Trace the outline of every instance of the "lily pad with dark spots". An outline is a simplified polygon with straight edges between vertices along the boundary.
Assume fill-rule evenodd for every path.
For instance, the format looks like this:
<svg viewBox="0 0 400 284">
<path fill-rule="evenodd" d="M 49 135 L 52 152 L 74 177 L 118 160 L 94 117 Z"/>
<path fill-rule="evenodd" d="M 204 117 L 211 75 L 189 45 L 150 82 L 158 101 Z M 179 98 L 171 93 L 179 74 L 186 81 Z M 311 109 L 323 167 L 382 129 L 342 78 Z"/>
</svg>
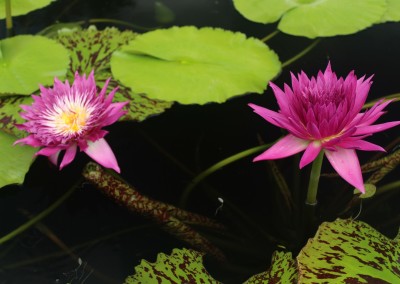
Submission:
<svg viewBox="0 0 400 284">
<path fill-rule="evenodd" d="M 400 283 L 400 244 L 398 238 L 390 239 L 380 233 L 366 223 L 359 221 L 337 219 L 335 222 L 326 222 L 321 224 L 314 238 L 310 239 L 297 258 L 299 273 L 299 283 L 396 283 Z"/>
<path fill-rule="evenodd" d="M 140 264 L 135 267 L 135 274 L 126 278 L 124 284 L 133 284 L 144 283 L 148 284 L 171 283 L 199 283 L 216 284 L 221 283 L 212 278 L 203 265 L 203 253 L 188 249 L 174 249 L 171 255 L 166 255 L 160 252 L 155 263 L 151 263 L 143 259 Z"/>
<path fill-rule="evenodd" d="M 292 256 L 290 252 L 275 251 L 273 255 L 270 268 L 266 271 L 255 275 L 248 279 L 244 284 L 278 283 L 294 284 L 297 283 L 297 272 L 296 263 Z"/>
<path fill-rule="evenodd" d="M 130 101 L 126 108 L 129 112 L 119 120 L 130 120 L 141 121 L 149 117 L 163 112 L 172 106 L 173 102 L 153 99 L 151 99 L 143 93 L 138 93 L 117 81 L 112 75 L 110 71 L 110 59 L 113 52 L 136 37 L 136 34 L 130 31 L 124 31 L 122 32 L 115 28 L 107 28 L 103 30 L 97 30 L 93 25 L 87 29 L 83 30 L 69 29 L 63 29 L 56 39 L 68 49 L 71 57 L 71 61 L 70 68 L 67 74 L 67 78 L 72 81 L 77 70 L 80 74 L 84 73 L 88 74 L 93 70 L 95 71 L 94 75 L 99 88 L 102 88 L 107 79 L 111 78 L 108 89 L 110 91 L 118 85 L 119 89 L 114 98 L 114 101 Z"/>
</svg>

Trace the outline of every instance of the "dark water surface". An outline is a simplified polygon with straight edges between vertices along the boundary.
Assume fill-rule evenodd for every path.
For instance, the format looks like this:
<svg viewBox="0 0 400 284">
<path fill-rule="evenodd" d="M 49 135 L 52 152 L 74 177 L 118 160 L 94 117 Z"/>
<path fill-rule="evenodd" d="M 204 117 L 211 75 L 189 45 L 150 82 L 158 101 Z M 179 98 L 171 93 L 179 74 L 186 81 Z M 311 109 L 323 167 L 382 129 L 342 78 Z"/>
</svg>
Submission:
<svg viewBox="0 0 400 284">
<path fill-rule="evenodd" d="M 53 255 L 61 250 L 35 227 L 0 247 L 0 283 L 122 283 L 142 258 L 154 261 L 158 252 L 170 253 L 173 247 L 189 247 L 186 243 L 180 242 L 143 217 L 129 213 L 108 199 L 92 186 L 85 184 L 74 193 L 72 197 L 42 222 L 83 260 L 81 265 L 66 255 Z M 259 145 L 258 134 L 264 142 L 272 142 L 282 134 L 280 130 L 268 124 L 253 113 L 247 104 L 251 102 L 277 109 L 272 92 L 269 88 L 263 95 L 251 94 L 232 99 L 223 104 L 209 104 L 202 106 L 176 104 L 164 113 L 140 123 L 125 122 L 109 127 L 110 133 L 107 138 L 119 161 L 123 177 L 138 188 L 143 194 L 176 205 L 181 193 L 192 178 L 158 150 L 150 141 L 155 143 L 194 173 L 198 173 L 215 163 L 238 152 Z M 250 230 L 250 226 L 243 228 L 237 215 L 227 208 L 213 216 L 219 204 L 215 196 L 210 199 L 210 190 L 234 204 L 255 223 L 281 240 L 296 254 L 308 236 L 298 231 L 298 220 L 282 209 L 282 202 L 264 163 L 253 164 L 250 156 L 231 165 L 208 178 L 207 183 L 196 188 L 189 201 L 189 209 L 216 219 L 231 226 L 233 231 L 241 240 L 237 247 L 229 249 L 223 246 L 224 238 L 218 235 L 219 241 L 235 269 L 222 268 L 211 259 L 207 259 L 208 267 L 215 277 L 225 283 L 237 283 L 268 267 L 272 251 L 276 248 L 276 244 L 267 241 L 259 232 Z M 400 23 L 387 23 L 370 28 L 351 36 L 341 36 L 322 40 L 310 53 L 284 69 L 275 83 L 280 86 L 289 81 L 290 73 L 303 70 L 312 76 L 325 67 L 329 59 L 337 75 L 346 76 L 353 68 L 358 76 L 375 74 L 369 100 L 400 92 Z M 4 235 L 26 221 L 26 215 L 22 211 L 37 214 L 46 208 L 74 184 L 88 158 L 82 154 L 61 173 L 40 156 L 32 166 L 23 186 L 9 186 L 0 191 L 0 234 Z M 146 0 L 135 1 L 121 0 L 113 1 L 97 0 L 63 1 L 59 0 L 42 10 L 15 19 L 15 33 L 33 33 L 57 21 L 65 22 L 104 18 L 120 19 L 140 26 L 151 27 L 160 26 L 155 17 L 155 2 Z M 263 26 L 249 22 L 234 10 L 230 0 L 164 0 L 163 3 L 175 12 L 175 21 L 163 26 L 187 25 L 220 27 L 260 38 L 275 30 L 275 25 Z M 360 217 L 388 236 L 393 237 L 400 223 L 399 192 L 372 206 L 376 200 L 364 202 L 364 208 Z M 319 194 L 320 208 L 317 215 L 323 220 L 334 220 L 341 210 L 344 203 L 336 200 L 350 200 L 352 191 L 342 180 L 322 178 Z M 289 59 L 310 44 L 311 40 L 280 34 L 267 43 L 278 53 L 282 62 Z M 295 173 L 296 156 L 276 162 L 291 186 L 296 176 L 303 188 L 297 195 L 299 205 L 304 198 L 309 169 Z M 376 135 L 368 140 L 385 146 L 398 137 L 399 127 Z M 399 105 L 395 103 L 388 107 L 389 112 L 379 121 L 400 120 Z M 360 153 L 361 162 L 368 161 L 374 154 Z M 322 171 L 331 172 L 331 167 L 327 163 Z M 398 171 L 389 176 L 393 181 L 398 175 Z M 251 252 L 240 251 L 247 246 Z"/>
</svg>

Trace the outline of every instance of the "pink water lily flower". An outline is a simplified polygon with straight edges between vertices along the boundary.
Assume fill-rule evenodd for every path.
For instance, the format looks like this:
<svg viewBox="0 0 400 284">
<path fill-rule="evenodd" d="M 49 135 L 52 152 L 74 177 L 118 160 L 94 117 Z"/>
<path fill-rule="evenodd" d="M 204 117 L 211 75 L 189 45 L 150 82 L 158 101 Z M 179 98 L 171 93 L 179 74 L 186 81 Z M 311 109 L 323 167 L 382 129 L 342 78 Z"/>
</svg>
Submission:
<svg viewBox="0 0 400 284">
<path fill-rule="evenodd" d="M 254 161 L 278 159 L 290 156 L 305 150 L 300 162 L 300 169 L 311 163 L 322 150 L 332 166 L 342 178 L 359 190 L 364 194 L 365 190 L 360 165 L 355 150 L 374 151 L 385 151 L 382 147 L 366 141 L 363 139 L 377 132 L 382 131 L 400 124 L 400 121 L 396 121 L 372 125 L 384 112 L 383 110 L 391 101 L 381 101 L 377 103 L 370 109 L 364 112 L 360 112 L 366 100 L 372 82 L 370 77 L 365 80 L 365 76 L 357 79 L 353 71 L 348 74 L 346 78 L 337 78 L 329 63 L 324 73 L 320 71 L 317 77 L 309 79 L 303 71 L 297 77 L 291 74 L 292 84 L 291 88 L 285 83 L 283 91 L 274 84 L 270 83 L 280 108 L 279 113 L 253 104 L 248 105 L 258 114 L 270 123 L 279 127 L 286 129 L 289 133 L 270 148 L 254 159 Z"/>
<path fill-rule="evenodd" d="M 25 112 L 21 113 L 21 117 L 25 119 L 25 123 L 17 125 L 19 129 L 27 131 L 30 135 L 15 142 L 29 145 L 35 147 L 43 147 L 35 154 L 48 156 L 51 162 L 57 165 L 58 157 L 61 151 L 66 150 L 60 165 L 60 170 L 74 160 L 78 148 L 104 167 L 111 168 L 119 173 L 120 169 L 114 154 L 109 145 L 103 137 L 109 133 L 101 128 L 112 124 L 127 112 L 121 109 L 129 102 L 123 102 L 111 103 L 117 88 L 113 89 L 106 97 L 106 91 L 109 80 L 107 80 L 102 90 L 98 94 L 93 71 L 88 76 L 76 74 L 72 87 L 67 80 L 64 84 L 55 77 L 53 89 L 40 86 L 40 96 L 32 95 L 33 101 L 32 105 L 20 105 Z"/>
</svg>

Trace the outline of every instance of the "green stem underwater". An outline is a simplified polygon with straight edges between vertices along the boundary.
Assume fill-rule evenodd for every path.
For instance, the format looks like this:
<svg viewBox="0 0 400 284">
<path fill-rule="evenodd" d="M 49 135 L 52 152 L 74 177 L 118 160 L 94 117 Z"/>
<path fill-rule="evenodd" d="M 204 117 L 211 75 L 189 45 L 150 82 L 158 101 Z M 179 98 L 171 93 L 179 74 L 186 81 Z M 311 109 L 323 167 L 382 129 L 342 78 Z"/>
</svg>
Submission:
<svg viewBox="0 0 400 284">
<path fill-rule="evenodd" d="M 70 197 L 71 195 L 77 188 L 82 182 L 82 180 L 78 180 L 80 181 L 73 186 L 57 200 L 46 209 L 13 231 L 6 235 L 0 238 L 0 245 L 10 240 L 23 232 L 31 227 L 44 218 L 52 212 L 63 203 L 66 199 Z"/>
<path fill-rule="evenodd" d="M 309 183 L 306 202 L 307 205 L 315 206 L 317 203 L 317 194 L 320 175 L 322 164 L 323 159 L 324 155 L 324 151 L 321 151 L 318 155 L 314 161 L 312 165 L 312 170 L 311 170 Z"/>
</svg>

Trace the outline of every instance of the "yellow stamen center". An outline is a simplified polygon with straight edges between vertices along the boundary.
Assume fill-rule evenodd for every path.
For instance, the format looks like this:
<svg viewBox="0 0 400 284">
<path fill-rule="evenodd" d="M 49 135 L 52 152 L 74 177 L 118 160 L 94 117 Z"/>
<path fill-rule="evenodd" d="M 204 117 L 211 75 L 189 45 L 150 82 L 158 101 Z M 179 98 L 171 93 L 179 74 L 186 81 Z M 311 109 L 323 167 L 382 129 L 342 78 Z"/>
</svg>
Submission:
<svg viewBox="0 0 400 284">
<path fill-rule="evenodd" d="M 82 131 L 86 124 L 87 116 L 87 112 L 85 108 L 79 107 L 74 107 L 76 108 L 72 109 L 67 112 L 63 112 L 59 114 L 59 116 L 55 118 L 55 126 L 57 130 L 61 133 L 66 134 L 73 134 L 78 133 Z"/>
</svg>

